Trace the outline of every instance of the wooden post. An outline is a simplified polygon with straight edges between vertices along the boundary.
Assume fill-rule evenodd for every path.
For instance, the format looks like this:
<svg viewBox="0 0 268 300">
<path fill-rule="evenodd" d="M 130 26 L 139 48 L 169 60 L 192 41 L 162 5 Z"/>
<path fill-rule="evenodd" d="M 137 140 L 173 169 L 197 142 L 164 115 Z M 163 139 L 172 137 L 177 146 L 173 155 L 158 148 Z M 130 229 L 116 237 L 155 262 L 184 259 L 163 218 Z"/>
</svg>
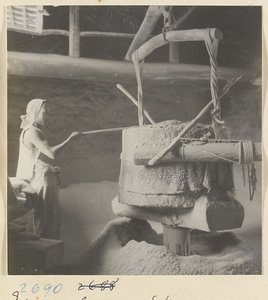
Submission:
<svg viewBox="0 0 268 300">
<path fill-rule="evenodd" d="M 79 17 L 79 7 L 77 6 L 70 6 L 69 21 L 69 33 L 70 31 L 69 40 L 69 55 L 73 57 L 79 57 L 80 55 L 80 36 Z"/>
<path fill-rule="evenodd" d="M 191 255 L 190 246 L 190 233 L 191 229 L 187 228 L 170 226 L 167 225 L 163 225 L 163 234 L 164 244 L 169 250 L 178 255 L 184 256 L 188 256 Z"/>
<path fill-rule="evenodd" d="M 174 42 L 170 42 L 172 43 L 169 43 L 169 62 L 172 63 L 179 63 L 179 58 L 178 43 Z"/>
</svg>

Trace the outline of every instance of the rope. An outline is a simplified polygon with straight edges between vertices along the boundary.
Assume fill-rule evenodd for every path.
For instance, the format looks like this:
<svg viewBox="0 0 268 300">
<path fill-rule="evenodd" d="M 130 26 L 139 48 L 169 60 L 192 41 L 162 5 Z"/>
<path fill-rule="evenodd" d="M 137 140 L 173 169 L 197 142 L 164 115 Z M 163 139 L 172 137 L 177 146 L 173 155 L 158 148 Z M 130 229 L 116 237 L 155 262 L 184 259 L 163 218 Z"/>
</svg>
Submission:
<svg viewBox="0 0 268 300">
<path fill-rule="evenodd" d="M 201 151 L 208 154 L 221 159 L 227 162 L 233 163 L 236 164 L 241 164 L 242 162 L 243 169 L 243 173 L 244 187 L 245 185 L 245 177 L 244 164 L 247 164 L 248 168 L 248 173 L 249 193 L 249 198 L 251 202 L 253 198 L 256 188 L 257 178 L 256 174 L 256 170 L 254 166 L 254 163 L 252 163 L 251 171 L 250 172 L 249 167 L 250 163 L 245 160 L 245 157 L 250 157 L 253 155 L 253 151 L 250 151 L 251 147 L 240 147 L 241 150 L 239 160 L 238 162 L 221 156 L 209 151 L 202 149 L 191 144 L 192 145 L 183 144 L 183 147 L 192 147 Z M 243 143 L 242 141 L 241 144 Z"/>
<path fill-rule="evenodd" d="M 205 44 L 209 55 L 211 68 L 210 85 L 212 99 L 214 108 L 211 112 L 213 123 L 214 121 L 214 129 L 216 138 L 217 138 L 223 135 L 221 134 L 227 129 L 221 125 L 225 123 L 224 122 L 221 118 L 221 108 L 219 99 L 218 94 L 218 87 L 217 70 L 218 72 L 217 56 L 218 50 L 219 40 L 215 39 L 211 39 L 210 35 L 208 30 L 205 36 Z"/>
<path fill-rule="evenodd" d="M 133 61 L 136 75 L 138 88 L 138 118 L 139 126 L 143 126 L 144 124 L 144 117 L 143 98 L 143 87 L 142 89 L 143 72 L 144 60 L 140 61 L 139 60 L 137 51 L 136 51 L 134 56 L 133 57 Z"/>
<path fill-rule="evenodd" d="M 174 16 L 172 12 L 172 6 L 168 7 L 159 6 L 164 18 L 163 21 L 164 25 L 162 29 L 163 37 L 163 39 L 167 42 L 169 42 L 167 38 L 166 37 L 166 33 L 169 31 L 174 30 L 175 26 L 174 28 L 175 19 Z"/>
<path fill-rule="evenodd" d="M 213 156 L 221 159 L 227 162 L 239 164 L 239 162 L 223 157 L 214 153 L 203 149 L 195 146 L 191 144 L 191 145 L 184 144 L 184 146 L 192 147 L 203 152 Z"/>
<path fill-rule="evenodd" d="M 249 193 L 250 201 L 254 200 L 253 199 L 256 188 L 257 178 L 256 174 L 256 170 L 254 166 L 254 164 L 253 162 L 251 169 L 251 171 L 249 171 L 249 164 L 248 167 L 248 173 L 249 189 Z"/>
<path fill-rule="evenodd" d="M 253 163 L 253 151 L 252 142 L 248 141 L 240 141 L 239 144 L 239 160 L 237 161 L 229 159 L 209 151 L 205 150 L 194 145 L 193 144 L 189 145 L 187 143 L 183 143 L 182 146 L 182 157 L 184 161 L 185 159 L 184 148 L 185 146 L 192 147 L 201 151 L 208 154 L 221 159 L 227 162 L 239 164 L 246 164 L 248 165 Z M 245 148 L 244 145 L 247 145 Z M 228 140 L 225 142 L 229 142 Z M 203 143 L 201 144 L 205 144 L 207 143 Z"/>
</svg>

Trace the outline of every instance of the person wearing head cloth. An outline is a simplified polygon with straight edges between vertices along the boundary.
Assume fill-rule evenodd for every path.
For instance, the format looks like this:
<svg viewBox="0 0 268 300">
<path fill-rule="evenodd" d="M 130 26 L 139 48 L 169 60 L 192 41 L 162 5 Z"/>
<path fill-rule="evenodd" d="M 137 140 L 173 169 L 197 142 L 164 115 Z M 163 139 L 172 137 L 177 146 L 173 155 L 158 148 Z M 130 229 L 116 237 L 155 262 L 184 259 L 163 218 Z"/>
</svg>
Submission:
<svg viewBox="0 0 268 300">
<path fill-rule="evenodd" d="M 70 143 L 81 136 L 81 132 L 74 132 L 62 143 L 52 147 L 48 144 L 47 139 L 43 131 L 44 126 L 47 120 L 49 113 L 49 106 L 47 100 L 41 99 L 33 99 L 28 104 L 26 110 L 26 115 L 21 116 L 22 121 L 20 126 L 22 130 L 20 137 L 19 157 L 16 177 L 23 180 L 32 186 L 37 196 L 37 200 L 33 203 L 34 211 L 33 229 L 35 234 L 42 238 L 55 239 L 59 240 L 62 219 L 58 193 L 59 193 L 59 179 L 60 171 L 59 167 L 53 165 L 53 159 L 63 152 L 67 148 Z"/>
</svg>

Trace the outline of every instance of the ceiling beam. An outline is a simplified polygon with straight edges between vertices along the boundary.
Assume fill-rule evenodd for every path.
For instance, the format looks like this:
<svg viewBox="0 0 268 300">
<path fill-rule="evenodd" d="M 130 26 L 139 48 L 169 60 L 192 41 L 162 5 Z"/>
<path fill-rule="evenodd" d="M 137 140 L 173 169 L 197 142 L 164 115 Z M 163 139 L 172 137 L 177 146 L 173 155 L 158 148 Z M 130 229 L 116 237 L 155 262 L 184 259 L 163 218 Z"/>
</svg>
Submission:
<svg viewBox="0 0 268 300">
<path fill-rule="evenodd" d="M 42 77 L 61 78 L 81 80 L 99 81 L 113 83 L 132 83 L 136 84 L 136 79 L 133 62 L 80 58 L 51 54 L 44 54 L 13 52 L 8 52 L 8 75 L 33 76 Z M 144 83 L 149 82 L 156 82 L 160 84 L 182 84 L 196 82 L 208 84 L 210 77 L 210 65 L 181 64 L 159 63 L 145 63 L 144 68 Z M 218 67 L 218 79 L 226 81 L 238 75 L 243 75 L 240 81 L 249 81 L 256 78 L 256 72 L 252 70 L 234 68 Z"/>
</svg>

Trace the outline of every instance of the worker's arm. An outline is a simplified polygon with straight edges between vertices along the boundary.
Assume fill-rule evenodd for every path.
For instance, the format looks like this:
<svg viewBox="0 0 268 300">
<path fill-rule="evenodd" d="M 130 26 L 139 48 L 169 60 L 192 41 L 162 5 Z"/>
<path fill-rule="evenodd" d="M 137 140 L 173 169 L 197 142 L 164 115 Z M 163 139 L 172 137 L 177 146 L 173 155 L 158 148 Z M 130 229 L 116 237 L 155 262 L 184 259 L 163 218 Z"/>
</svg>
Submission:
<svg viewBox="0 0 268 300">
<path fill-rule="evenodd" d="M 41 152 L 50 158 L 53 159 L 63 152 L 68 146 L 70 142 L 80 137 L 81 136 L 81 132 L 74 132 L 64 141 L 62 143 L 52 147 L 50 146 L 49 145 L 46 139 L 43 135 L 42 132 L 37 129 L 31 128 L 25 132 L 24 138 L 24 142 L 26 146 L 31 147 L 33 145 Z"/>
</svg>

